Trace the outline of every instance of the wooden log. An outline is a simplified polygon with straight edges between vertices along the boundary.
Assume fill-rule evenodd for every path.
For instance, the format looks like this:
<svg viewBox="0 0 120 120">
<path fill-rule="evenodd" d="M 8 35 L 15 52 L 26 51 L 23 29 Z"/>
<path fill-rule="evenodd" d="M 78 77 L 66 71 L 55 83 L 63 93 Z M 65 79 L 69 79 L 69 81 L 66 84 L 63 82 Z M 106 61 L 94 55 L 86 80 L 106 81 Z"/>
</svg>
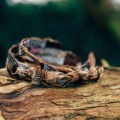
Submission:
<svg viewBox="0 0 120 120">
<path fill-rule="evenodd" d="M 0 72 L 0 120 L 91 120 L 119 120 L 120 118 L 120 79 L 119 74 L 120 76 L 120 71 L 119 69 L 115 70 L 115 67 L 114 69 L 106 70 L 104 72 L 100 79 L 97 82 L 83 85 L 78 85 L 77 87 L 63 88 L 48 88 L 41 86 L 34 86 L 29 83 L 19 80 L 21 81 L 10 78 L 5 69 L 1 69 Z"/>
</svg>

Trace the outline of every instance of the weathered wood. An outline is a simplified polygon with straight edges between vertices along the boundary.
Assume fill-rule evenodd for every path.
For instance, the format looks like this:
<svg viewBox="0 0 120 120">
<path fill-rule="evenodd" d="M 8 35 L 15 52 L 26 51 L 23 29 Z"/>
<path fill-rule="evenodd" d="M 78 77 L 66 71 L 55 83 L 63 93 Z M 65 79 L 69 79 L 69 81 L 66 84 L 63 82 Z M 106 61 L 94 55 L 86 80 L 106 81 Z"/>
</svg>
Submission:
<svg viewBox="0 0 120 120">
<path fill-rule="evenodd" d="M 33 86 L 30 84 L 26 82 L 20 81 L 13 79 L 8 76 L 6 76 L 5 68 L 3 73 L 1 69 L 0 71 L 0 75 L 1 73 L 0 80 L 0 120 L 67 120 L 65 119 L 70 120 L 70 119 L 75 120 L 90 120 L 88 119 L 97 120 L 119 120 L 120 118 L 120 76 L 119 78 L 120 73 L 119 69 L 115 71 L 111 69 L 109 70 L 105 70 L 103 74 L 99 80 L 97 82 L 79 86 L 75 87 L 65 88 L 47 88 L 40 86 Z"/>
</svg>

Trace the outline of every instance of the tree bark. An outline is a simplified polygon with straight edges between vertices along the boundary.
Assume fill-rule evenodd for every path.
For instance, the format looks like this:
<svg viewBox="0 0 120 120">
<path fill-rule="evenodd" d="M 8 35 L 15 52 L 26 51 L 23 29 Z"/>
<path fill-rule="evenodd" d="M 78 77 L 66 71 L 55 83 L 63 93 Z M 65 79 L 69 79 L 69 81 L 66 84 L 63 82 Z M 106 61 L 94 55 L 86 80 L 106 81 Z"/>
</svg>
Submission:
<svg viewBox="0 0 120 120">
<path fill-rule="evenodd" d="M 61 88 L 48 88 L 41 86 L 34 86 L 29 83 L 25 82 L 21 80 L 16 80 L 10 77 L 7 73 L 5 69 L 1 69 L 0 72 L 0 120 L 91 120 L 119 120 L 120 118 L 120 76 L 119 78 L 120 70 L 118 69 L 112 69 L 106 70 L 104 71 L 102 76 L 101 77 L 97 82 L 83 85 L 78 85 L 77 87 Z"/>
</svg>

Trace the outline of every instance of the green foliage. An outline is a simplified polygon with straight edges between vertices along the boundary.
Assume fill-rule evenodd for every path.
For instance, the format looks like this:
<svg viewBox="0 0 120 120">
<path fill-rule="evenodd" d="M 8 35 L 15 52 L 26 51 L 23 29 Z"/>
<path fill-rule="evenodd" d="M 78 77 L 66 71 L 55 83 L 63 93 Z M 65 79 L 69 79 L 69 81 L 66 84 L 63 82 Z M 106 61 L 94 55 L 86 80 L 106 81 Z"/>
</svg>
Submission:
<svg viewBox="0 0 120 120">
<path fill-rule="evenodd" d="M 113 39 L 109 33 L 108 34 L 107 29 L 100 25 L 99 22 L 94 19 L 94 18 L 86 8 L 83 4 L 82 0 L 62 0 L 59 2 L 49 2 L 48 4 L 42 5 L 26 5 L 20 4 L 13 6 L 9 6 L 4 2 L 6 1 L 2 0 L 0 2 L 0 9 L 1 7 L 0 13 L 1 17 L 0 22 L 0 50 L 1 62 L 0 67 L 4 67 L 5 60 L 6 58 L 7 52 L 10 46 L 19 42 L 22 38 L 27 37 L 35 36 L 40 37 L 52 37 L 52 38 L 60 40 L 63 44 L 63 49 L 70 50 L 71 50 L 78 54 L 82 60 L 83 61 L 87 59 L 87 54 L 92 51 L 96 53 L 95 54 L 98 60 L 101 58 L 106 58 L 106 59 L 111 62 L 109 63 L 115 65 L 119 65 L 119 63 L 116 63 L 113 58 L 114 56 L 112 55 L 110 56 L 111 53 L 109 52 L 112 48 L 115 53 L 116 53 L 115 56 L 117 56 L 119 52 L 116 47 L 114 42 L 110 42 L 108 41 L 113 41 Z M 96 4 L 98 4 L 98 0 L 95 0 Z M 98 64 L 100 64 L 99 61 Z M 102 46 L 104 45 L 105 47 Z"/>
</svg>

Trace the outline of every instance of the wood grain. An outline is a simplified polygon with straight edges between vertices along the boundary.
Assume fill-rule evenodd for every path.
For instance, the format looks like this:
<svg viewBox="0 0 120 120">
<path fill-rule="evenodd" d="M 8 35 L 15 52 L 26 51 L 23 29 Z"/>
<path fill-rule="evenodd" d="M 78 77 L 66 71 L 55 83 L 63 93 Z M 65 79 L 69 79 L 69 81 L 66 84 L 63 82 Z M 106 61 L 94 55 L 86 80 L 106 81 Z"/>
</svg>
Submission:
<svg viewBox="0 0 120 120">
<path fill-rule="evenodd" d="M 103 74 L 100 79 L 96 82 L 88 84 L 75 86 L 76 87 L 62 88 L 48 88 L 41 86 L 34 86 L 29 83 L 25 82 L 22 80 L 16 80 L 12 78 L 7 74 L 6 70 L 1 69 L 0 72 L 0 119 L 3 120 L 109 120 L 119 120 L 120 118 L 120 71 L 118 70 L 111 69 L 109 70 L 105 70 Z"/>
</svg>

